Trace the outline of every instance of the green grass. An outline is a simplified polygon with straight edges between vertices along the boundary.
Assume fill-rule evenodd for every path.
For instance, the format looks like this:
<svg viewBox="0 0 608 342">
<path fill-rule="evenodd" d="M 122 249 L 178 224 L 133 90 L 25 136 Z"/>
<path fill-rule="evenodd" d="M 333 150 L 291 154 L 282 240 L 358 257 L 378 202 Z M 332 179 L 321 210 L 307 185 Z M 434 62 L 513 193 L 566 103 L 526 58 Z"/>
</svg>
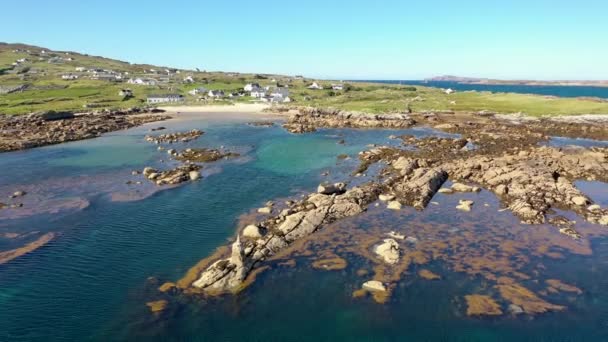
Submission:
<svg viewBox="0 0 608 342">
<path fill-rule="evenodd" d="M 72 72 L 78 67 L 110 69 L 129 73 L 129 77 L 159 77 L 144 73 L 145 69 L 163 70 L 165 68 L 146 65 L 135 65 L 110 59 L 73 53 L 68 54 L 55 52 L 57 56 L 75 58 L 59 64 L 50 64 L 24 52 L 14 53 L 15 45 L 0 45 L 0 70 L 12 69 L 11 63 L 20 58 L 27 58 L 31 62 L 26 66 L 41 71 L 34 75 L 21 75 L 5 72 L 0 75 L 0 85 L 30 84 L 28 91 L 0 96 L 0 113 L 14 115 L 46 110 L 60 110 L 85 111 L 85 105 L 96 108 L 123 108 L 145 105 L 147 94 L 178 93 L 186 96 L 186 104 L 204 104 L 187 94 L 189 90 L 199 87 L 224 90 L 228 93 L 242 88 L 246 83 L 255 82 L 265 85 L 274 85 L 269 79 L 275 78 L 282 84 L 289 84 L 293 105 L 328 107 L 373 113 L 400 112 L 406 111 L 408 107 L 415 111 L 448 110 L 470 112 L 485 110 L 503 113 L 522 113 L 533 116 L 550 115 L 600 114 L 608 114 L 608 102 L 569 98 L 554 98 L 534 95 L 514 94 L 495 94 L 484 92 L 459 92 L 448 95 L 438 89 L 418 86 L 413 89 L 407 86 L 363 83 L 353 83 L 350 91 L 313 90 L 305 89 L 309 82 L 293 80 L 283 76 L 269 75 L 267 79 L 258 79 L 252 74 L 231 75 L 218 72 L 184 72 L 173 76 L 168 84 L 151 87 L 90 80 L 86 76 L 74 81 L 61 80 L 61 74 Z M 135 97 L 125 101 L 117 94 L 121 88 L 129 88 L 133 90 Z M 212 103 L 250 102 L 251 98 L 245 97 L 232 100 L 216 101 Z M 197 80 L 197 84 L 183 84 L 182 79 L 189 74 Z M 41 49 L 34 47 L 21 47 L 39 53 Z M 330 87 L 331 81 L 320 81 L 321 86 Z"/>
</svg>

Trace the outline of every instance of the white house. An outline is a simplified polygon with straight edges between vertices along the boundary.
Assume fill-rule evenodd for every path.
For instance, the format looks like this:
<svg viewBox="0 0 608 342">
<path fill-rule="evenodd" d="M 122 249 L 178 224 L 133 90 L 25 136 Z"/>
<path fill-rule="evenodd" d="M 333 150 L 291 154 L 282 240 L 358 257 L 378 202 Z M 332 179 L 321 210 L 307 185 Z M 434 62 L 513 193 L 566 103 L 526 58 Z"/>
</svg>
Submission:
<svg viewBox="0 0 608 342">
<path fill-rule="evenodd" d="M 194 83 L 194 81 L 193 77 L 189 75 L 190 76 L 188 76 L 183 79 L 184 83 Z"/>
<path fill-rule="evenodd" d="M 256 98 L 260 98 L 260 99 L 266 96 L 266 90 L 265 90 L 262 88 L 254 88 L 251 92 L 251 97 Z"/>
<path fill-rule="evenodd" d="M 454 93 L 455 91 L 453 89 L 449 88 L 443 91 L 445 92 L 445 93 L 449 95 L 450 94 Z"/>
<path fill-rule="evenodd" d="M 207 95 L 212 98 L 222 98 L 226 95 L 225 94 L 223 91 L 219 90 L 210 90 Z"/>
<path fill-rule="evenodd" d="M 184 102 L 184 98 L 182 95 L 176 94 L 167 94 L 163 95 L 149 95 L 147 98 L 147 104 L 166 103 Z"/>
<path fill-rule="evenodd" d="M 130 79 L 126 82 L 129 84 L 144 85 L 149 86 L 153 86 L 157 85 L 158 82 L 154 79 L 148 78 L 136 78 L 134 79 Z"/>
<path fill-rule="evenodd" d="M 84 67 L 77 67 L 74 69 L 78 72 L 82 72 L 86 71 L 86 68 Z"/>
<path fill-rule="evenodd" d="M 64 74 L 63 76 L 62 74 L 62 79 L 65 80 L 74 80 L 78 79 L 79 76 L 74 74 Z"/>
<path fill-rule="evenodd" d="M 246 92 L 250 92 L 261 87 L 260 86 L 258 83 L 250 83 L 246 85 L 245 85 L 244 89 Z"/>
<path fill-rule="evenodd" d="M 324 88 L 317 83 L 318 82 L 314 82 L 309 86 L 306 88 L 316 90 L 321 90 Z"/>
<path fill-rule="evenodd" d="M 188 92 L 189 94 L 195 96 L 200 94 L 204 94 L 208 92 L 208 90 L 207 89 L 203 87 L 201 87 L 193 89 Z"/>
<path fill-rule="evenodd" d="M 342 84 L 332 84 L 332 90 L 336 90 L 340 91 L 344 89 L 344 85 Z"/>
</svg>

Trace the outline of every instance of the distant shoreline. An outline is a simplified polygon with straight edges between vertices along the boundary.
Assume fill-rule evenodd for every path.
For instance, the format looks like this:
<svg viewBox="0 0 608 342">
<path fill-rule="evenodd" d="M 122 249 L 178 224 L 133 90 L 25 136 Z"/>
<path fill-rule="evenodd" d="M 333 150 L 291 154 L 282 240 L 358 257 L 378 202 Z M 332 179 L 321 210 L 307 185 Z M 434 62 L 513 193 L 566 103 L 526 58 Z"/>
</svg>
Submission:
<svg viewBox="0 0 608 342">
<path fill-rule="evenodd" d="M 553 81 L 531 80 L 502 80 L 478 78 L 448 76 L 440 76 L 423 80 L 421 81 L 438 82 L 453 82 L 461 84 L 482 85 L 511 85 L 534 86 L 565 86 L 588 87 L 608 87 L 608 80 L 598 80 L 594 81 L 590 80 L 559 80 Z"/>
</svg>

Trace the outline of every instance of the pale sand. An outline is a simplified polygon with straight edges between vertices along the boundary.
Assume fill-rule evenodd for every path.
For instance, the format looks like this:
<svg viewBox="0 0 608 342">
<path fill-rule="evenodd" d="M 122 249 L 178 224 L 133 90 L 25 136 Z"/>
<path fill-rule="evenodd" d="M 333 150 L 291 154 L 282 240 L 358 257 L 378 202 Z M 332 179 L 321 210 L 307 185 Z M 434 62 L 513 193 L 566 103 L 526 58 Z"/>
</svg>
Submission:
<svg viewBox="0 0 608 342">
<path fill-rule="evenodd" d="M 270 107 L 270 105 L 261 103 L 255 104 L 250 104 L 238 103 L 233 105 L 206 105 L 194 106 L 190 105 L 186 106 L 163 106 L 158 108 L 170 113 L 242 113 L 259 114 L 263 112 L 263 110 Z"/>
</svg>

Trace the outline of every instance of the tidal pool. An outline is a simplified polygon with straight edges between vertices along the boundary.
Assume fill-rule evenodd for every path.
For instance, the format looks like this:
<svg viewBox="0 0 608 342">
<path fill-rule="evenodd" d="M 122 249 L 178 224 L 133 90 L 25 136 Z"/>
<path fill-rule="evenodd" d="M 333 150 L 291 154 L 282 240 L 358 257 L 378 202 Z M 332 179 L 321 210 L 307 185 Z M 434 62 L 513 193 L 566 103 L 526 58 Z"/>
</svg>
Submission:
<svg viewBox="0 0 608 342">
<path fill-rule="evenodd" d="M 608 340 L 608 293 L 608 243 L 601 228 L 580 222 L 576 228 L 584 237 L 577 243 L 550 226 L 522 226 L 510 213 L 501 211 L 499 200 L 485 190 L 478 194 L 438 195 L 423 213 L 409 208 L 397 213 L 372 204 L 366 214 L 333 224 L 277 261 L 240 295 L 209 299 L 172 297 L 165 312 L 152 314 L 145 303 L 161 298 L 157 289 L 162 282 L 179 280 L 189 268 L 231 239 L 242 216 L 270 201 L 312 191 L 324 180 L 358 183 L 360 179 L 351 175 L 357 164 L 357 153 L 372 144 L 400 144 L 389 135 L 439 136 L 439 132 L 419 128 L 401 131 L 332 129 L 304 135 L 291 135 L 279 127 L 256 127 L 247 125 L 252 117 L 217 117 L 176 120 L 152 124 L 97 139 L 0 155 L 0 194 L 3 198 L 23 187 L 27 192 L 22 210 L 0 211 L 0 247 L 5 250 L 19 247 L 51 231 L 56 236 L 39 249 L 0 266 L 0 341 L 117 340 L 182 340 L 205 341 L 246 340 L 372 340 L 376 341 L 419 340 Z M 163 125 L 168 129 L 153 134 L 197 128 L 206 132 L 200 139 L 171 147 L 223 147 L 241 153 L 241 158 L 204 167 L 210 171 L 205 179 L 163 191 L 145 183 L 139 187 L 124 183 L 144 179 L 130 173 L 149 165 L 162 168 L 171 165 L 167 154 L 143 140 L 150 128 Z M 542 314 L 483 318 L 467 317 L 463 296 L 478 293 L 494 296 L 506 312 L 508 304 L 497 293 L 492 275 L 506 275 L 538 294 L 547 288 L 545 280 L 555 278 L 583 289 L 582 295 L 562 292 L 538 296 L 567 310 Z M 409 251 L 428 255 L 424 262 L 413 262 L 401 274 L 386 304 L 379 304 L 369 297 L 353 298 L 353 292 L 380 270 L 363 248 L 393 230 L 418 239 Z M 314 268 L 310 265 L 321 256 L 337 255 L 347 261 L 346 268 L 330 271 Z M 476 200 L 472 213 L 459 212 L 453 208 L 462 197 Z M 422 279 L 417 273 L 424 268 L 442 277 L 433 281 Z M 112 201 L 116 193 L 135 195 L 131 201 Z M 85 201 L 87 205 L 63 205 L 75 199 Z M 599 193 L 595 201 L 607 201 L 608 194 Z"/>
</svg>

